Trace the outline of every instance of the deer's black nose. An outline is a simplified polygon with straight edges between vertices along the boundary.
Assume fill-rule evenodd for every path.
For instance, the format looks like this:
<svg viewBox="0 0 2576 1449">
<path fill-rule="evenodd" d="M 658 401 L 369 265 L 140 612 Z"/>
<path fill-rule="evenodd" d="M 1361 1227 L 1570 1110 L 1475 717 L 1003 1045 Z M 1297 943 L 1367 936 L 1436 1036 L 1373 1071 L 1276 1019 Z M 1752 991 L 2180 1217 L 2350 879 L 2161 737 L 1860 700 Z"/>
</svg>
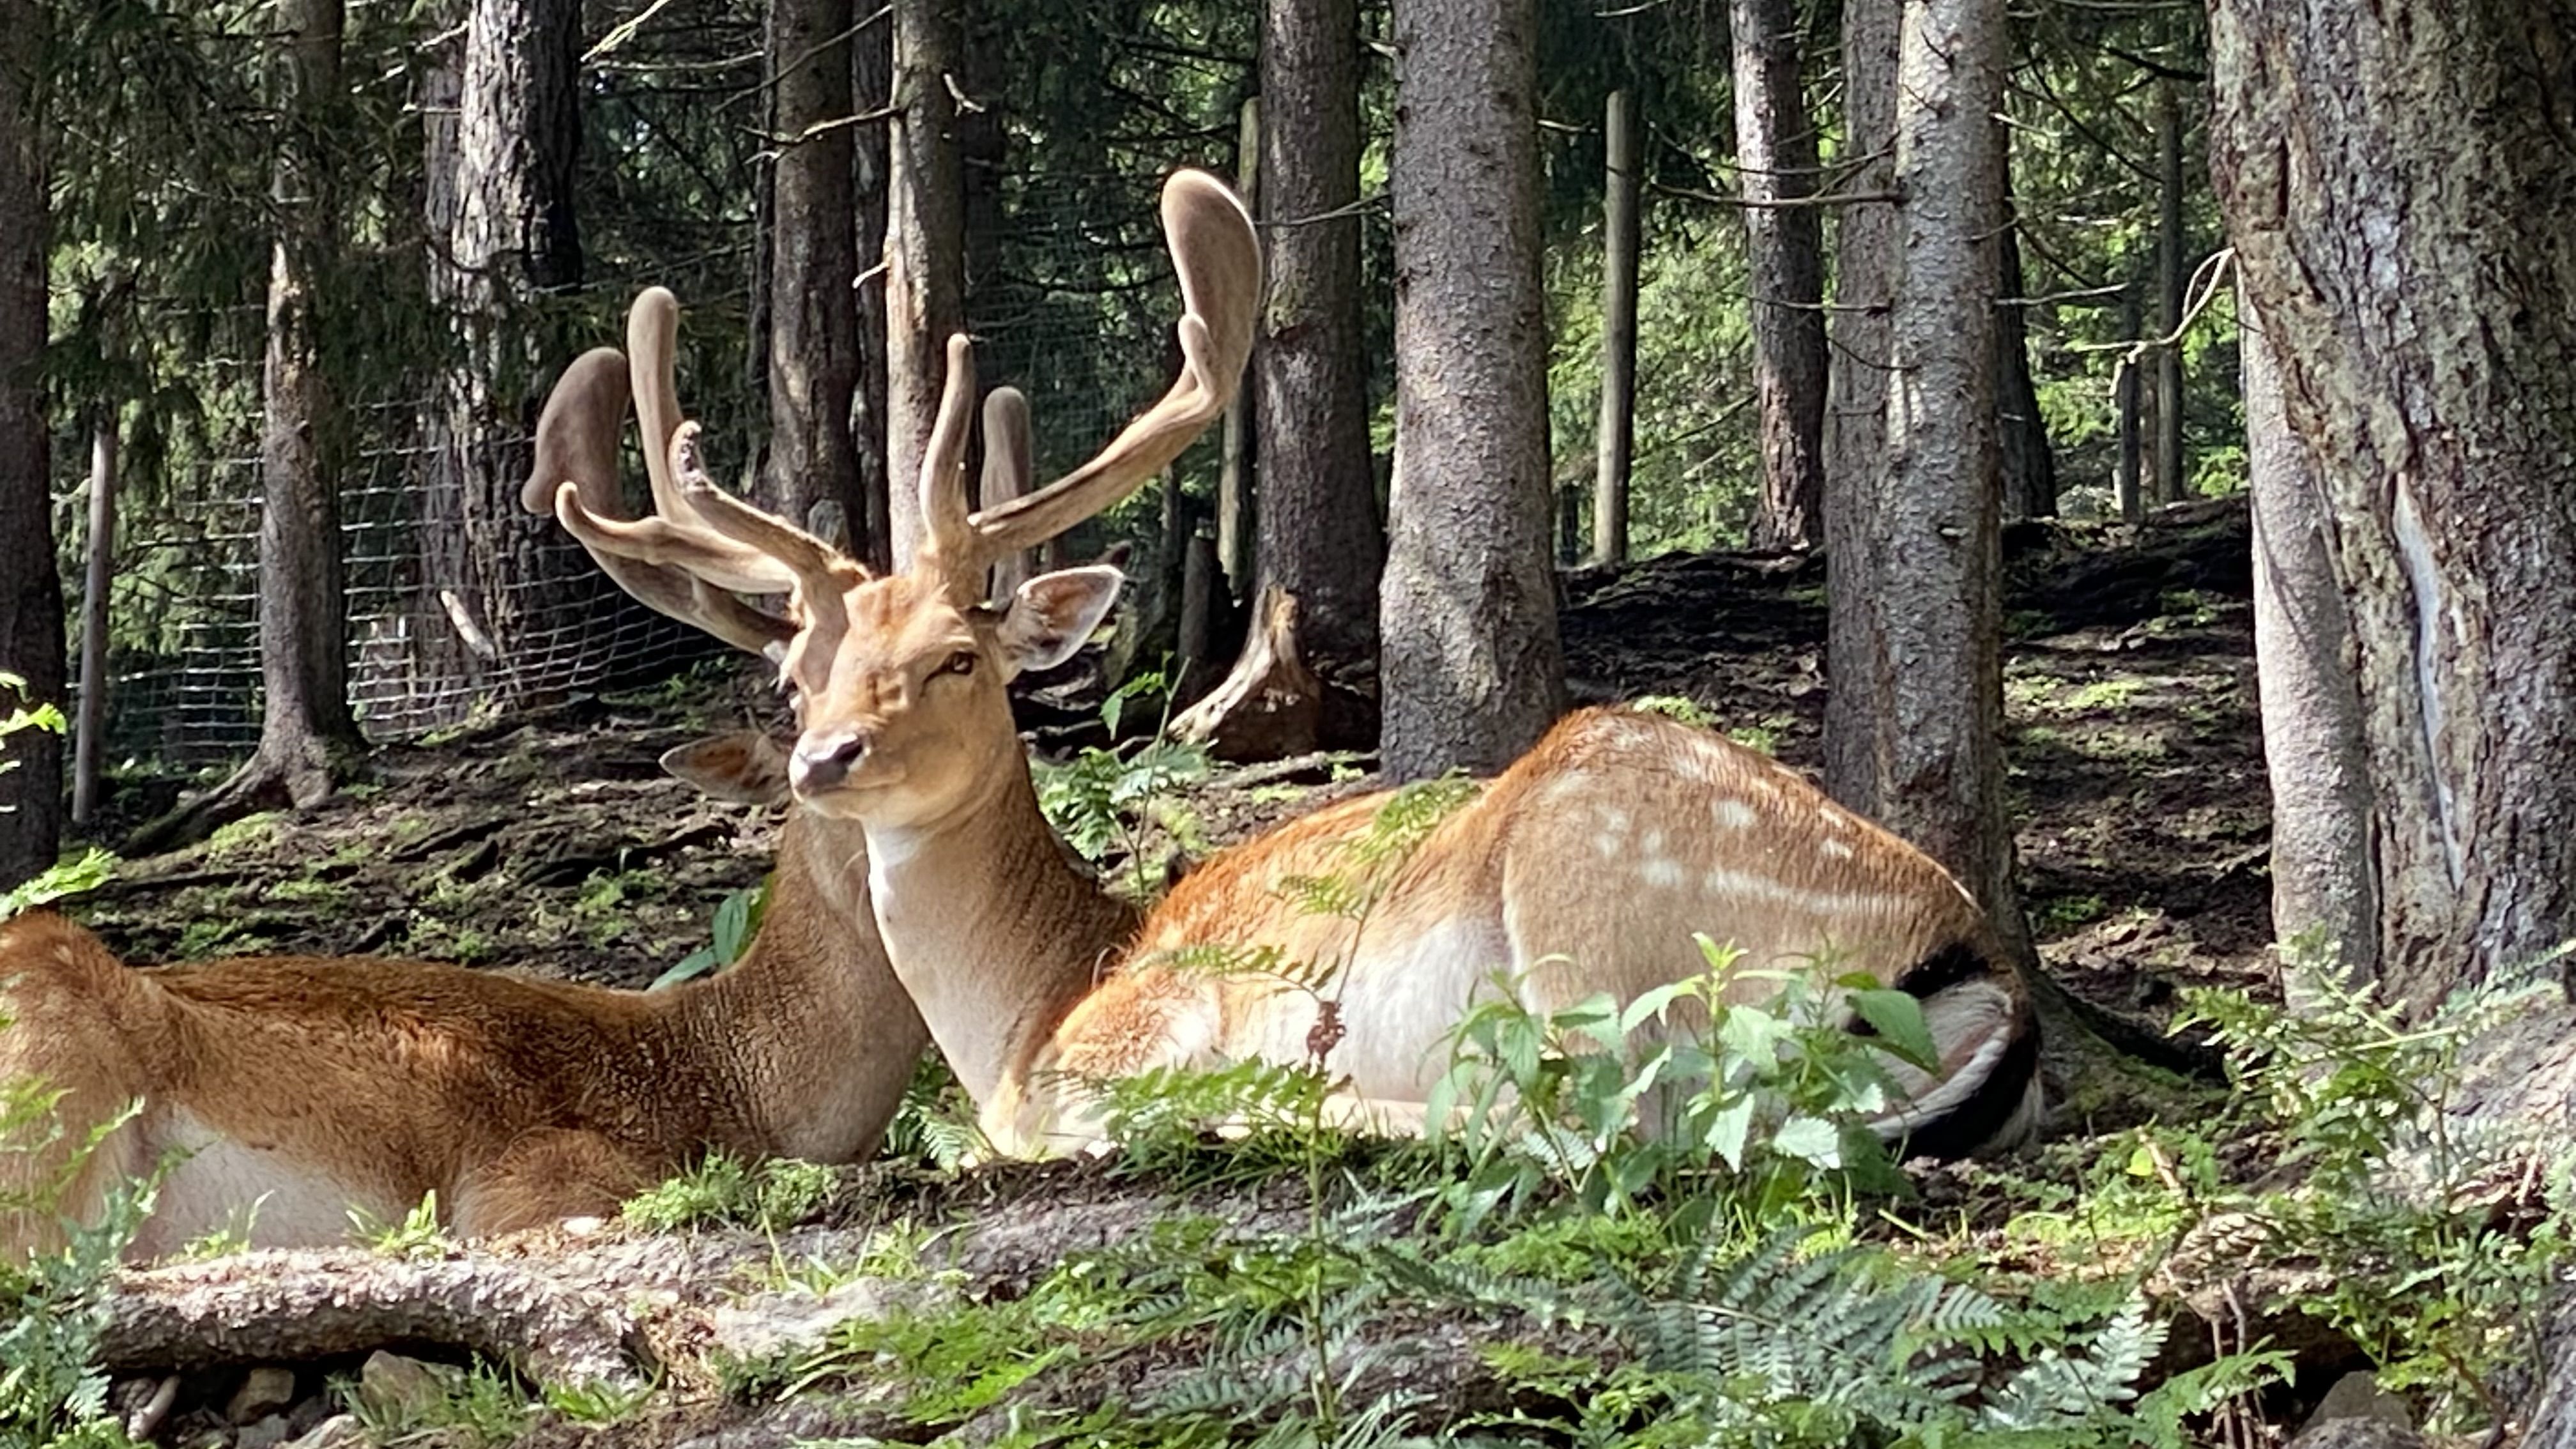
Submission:
<svg viewBox="0 0 2576 1449">
<path fill-rule="evenodd" d="M 799 793 L 806 793 L 829 789 L 844 782 L 853 768 L 865 759 L 872 743 L 869 732 L 854 729 L 820 733 L 810 732 L 800 737 L 789 762 L 790 783 Z"/>
</svg>

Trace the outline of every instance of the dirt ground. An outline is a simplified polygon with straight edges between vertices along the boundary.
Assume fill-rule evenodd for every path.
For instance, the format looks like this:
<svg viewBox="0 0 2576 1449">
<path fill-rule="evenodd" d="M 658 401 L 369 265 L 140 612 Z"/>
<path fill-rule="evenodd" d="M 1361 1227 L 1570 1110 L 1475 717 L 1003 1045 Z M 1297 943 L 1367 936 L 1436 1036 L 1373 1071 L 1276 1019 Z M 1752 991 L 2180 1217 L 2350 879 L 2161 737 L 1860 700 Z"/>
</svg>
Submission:
<svg viewBox="0 0 2576 1449">
<path fill-rule="evenodd" d="M 699 734 L 781 715 L 752 670 L 717 669 L 642 693 L 579 700 L 538 717 L 500 721 L 373 752 L 357 782 L 306 816 L 253 818 L 189 850 L 123 864 L 111 885 L 69 908 L 135 962 L 159 962 L 252 952 L 405 954 L 636 987 L 705 942 L 717 903 L 761 878 L 775 838 L 776 816 L 704 799 L 658 770 L 658 754 Z M 2081 998 L 2120 1012 L 2159 1018 L 2179 985 L 2219 983 L 2268 992 L 2267 798 L 2256 711 L 2244 513 L 2219 503 L 2175 512 L 2147 530 L 2019 524 L 2008 535 L 2007 744 L 2026 904 L 2049 968 Z M 1816 560 L 1709 553 L 1570 575 L 1564 638 L 1577 699 L 1686 695 L 1735 736 L 1810 770 L 1818 766 L 1825 628 L 1823 568 Z M 1191 791 L 1186 803 L 1208 845 L 1221 845 L 1366 783 L 1352 767 L 1221 773 Z M 123 781 L 105 816 L 107 841 L 172 798 L 173 781 Z"/>
</svg>

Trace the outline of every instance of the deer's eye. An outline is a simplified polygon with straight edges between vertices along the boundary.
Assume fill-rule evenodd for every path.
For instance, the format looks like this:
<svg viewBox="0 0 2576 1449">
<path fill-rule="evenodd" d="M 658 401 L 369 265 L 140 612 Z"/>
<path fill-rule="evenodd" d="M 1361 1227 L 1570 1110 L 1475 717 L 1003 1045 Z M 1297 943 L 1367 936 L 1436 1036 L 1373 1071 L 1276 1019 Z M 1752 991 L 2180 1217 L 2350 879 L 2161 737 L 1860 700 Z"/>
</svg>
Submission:
<svg viewBox="0 0 2576 1449">
<path fill-rule="evenodd" d="M 975 651 L 961 649 L 948 656 L 933 674 L 941 675 L 971 676 L 977 664 L 979 656 Z"/>
</svg>

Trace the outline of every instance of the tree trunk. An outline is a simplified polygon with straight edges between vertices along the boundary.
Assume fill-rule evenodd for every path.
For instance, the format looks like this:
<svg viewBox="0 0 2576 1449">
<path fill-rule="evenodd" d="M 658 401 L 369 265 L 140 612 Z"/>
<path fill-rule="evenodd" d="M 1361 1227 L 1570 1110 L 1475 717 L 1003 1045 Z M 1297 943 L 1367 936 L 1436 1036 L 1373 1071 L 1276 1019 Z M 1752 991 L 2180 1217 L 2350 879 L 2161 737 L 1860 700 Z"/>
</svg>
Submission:
<svg viewBox="0 0 2576 1449">
<path fill-rule="evenodd" d="M 772 124 L 778 155 L 773 169 L 768 374 L 771 431 L 765 501 L 795 521 L 811 520 L 818 504 L 837 508 L 853 532 L 866 526 L 850 412 L 860 367 L 854 283 L 857 271 L 853 136 L 852 0 L 772 0 L 768 37 L 768 72 L 773 81 Z"/>
<path fill-rule="evenodd" d="M 922 533 L 917 476 L 938 409 L 947 339 L 964 326 L 963 297 L 964 233 L 962 184 L 955 146 L 955 107 L 948 83 L 957 70 L 955 19 L 944 0 L 895 0 L 892 8 L 894 105 L 884 254 L 887 340 L 886 464 L 889 486 L 888 527 L 892 564 L 908 563 Z"/>
<path fill-rule="evenodd" d="M 74 728 L 74 762 L 70 822 L 86 826 L 94 815 L 104 756 L 115 539 L 120 418 L 116 409 L 108 406 L 93 423 L 82 619 L 78 707 Z"/>
<path fill-rule="evenodd" d="M 1356 0 L 1268 0 L 1262 35 L 1261 213 L 1268 222 L 1268 291 L 1253 363 L 1259 472 L 1257 572 L 1264 585 L 1296 597 L 1304 661 L 1327 679 L 1343 679 L 1378 659 L 1380 575 L 1387 554 L 1372 469 L 1363 339 L 1359 200 L 1361 43 Z"/>
<path fill-rule="evenodd" d="M 2168 76 L 2158 82 L 2156 120 L 2159 143 L 2160 200 L 2157 254 L 2158 334 L 2167 341 L 2154 350 L 2156 427 L 2154 453 L 2155 492 L 2158 502 L 2175 503 L 2188 497 L 2184 427 L 2182 354 L 2178 337 L 2185 303 L 2183 124 L 2176 92 L 2178 83 Z"/>
<path fill-rule="evenodd" d="M 457 362 L 442 380 L 442 414 L 433 424 L 447 476 L 436 503 L 445 510 L 437 561 L 448 583 L 438 596 L 472 662 L 466 666 L 503 705 L 525 700 L 543 684 L 540 631 L 589 585 L 593 570 L 550 520 L 528 514 L 518 503 L 529 465 L 540 372 L 560 365 L 564 352 L 537 322 L 535 296 L 578 287 L 584 270 L 572 199 L 579 134 L 577 74 L 580 34 L 579 0 L 475 0 L 465 32 L 454 133 L 452 198 L 432 186 L 431 211 L 448 210 L 445 253 L 432 268 L 432 297 L 447 310 L 461 343 Z"/>
<path fill-rule="evenodd" d="M 1248 369 L 1248 376 L 1223 414 L 1221 450 L 1215 517 L 1219 565 L 1230 599 L 1242 600 L 1253 587 L 1254 551 L 1253 491 L 1256 477 L 1258 432 L 1253 422 L 1258 384 L 1257 370 Z M 1265 216 L 1260 195 L 1261 97 L 1257 94 L 1244 98 L 1239 111 L 1235 174 L 1235 189 L 1253 216 Z"/>
<path fill-rule="evenodd" d="M 1596 449 L 1593 563 L 1623 562 L 1629 554 L 1629 498 L 1634 435 L 1637 310 L 1640 262 L 1636 122 L 1633 92 L 1619 89 L 1610 94 L 1605 105 L 1605 173 L 1603 219 L 1602 339 Z"/>
<path fill-rule="evenodd" d="M 347 698 L 338 498 L 326 441 L 335 433 L 328 390 L 319 360 L 314 300 L 318 268 L 336 252 L 337 216 L 327 164 L 329 133 L 338 110 L 342 17 L 341 0 L 286 0 L 278 16 L 285 29 L 274 200 L 279 220 L 269 287 L 262 460 L 263 493 L 260 541 L 260 629 L 264 710 L 260 745 L 244 774 L 274 773 L 297 808 L 314 806 L 331 791 L 330 748 L 358 739 Z"/>
<path fill-rule="evenodd" d="M 1750 540 L 1756 548 L 1809 547 L 1820 540 L 1823 530 L 1823 438 L 1828 366 L 1822 296 L 1822 246 L 1819 213 L 1814 207 L 1780 204 L 1806 198 L 1815 189 L 1819 154 L 1802 91 L 1797 0 L 1731 0 L 1736 151 L 1745 208 L 1750 316 L 1764 471 L 1762 503 Z"/>
<path fill-rule="evenodd" d="M 858 126 L 853 148 L 856 218 L 856 256 L 870 266 L 856 293 L 859 374 L 852 402 L 852 430 L 858 471 L 861 510 L 851 518 L 855 554 L 880 571 L 891 567 L 890 480 L 888 469 L 888 309 L 882 260 L 887 251 L 892 121 Z M 862 115 L 886 110 L 892 98 L 891 15 L 881 15 L 860 28 L 852 50 L 853 100 Z"/>
<path fill-rule="evenodd" d="M 2355 678 L 2351 630 L 2330 557 L 2321 484 L 2283 410 L 2280 378 L 2267 334 L 2250 308 L 2244 308 L 2240 336 L 2253 540 L 2254 614 L 2264 748 L 2272 794 L 2273 929 L 2281 941 L 2317 932 L 2325 961 L 2339 961 L 2355 985 L 2375 976 L 2377 939 L 2363 712 Z M 2302 978 L 2291 976 L 2294 1002 Z"/>
<path fill-rule="evenodd" d="M 2008 126 L 1994 128 L 2004 183 L 2005 224 L 1999 234 L 2001 299 L 1997 317 L 1999 417 L 2005 516 L 2009 518 L 2054 517 L 2058 510 L 2058 485 L 2053 456 L 2029 361 L 2026 290 L 2019 240 L 2020 226 L 2011 182 Z"/>
<path fill-rule="evenodd" d="M 1890 348 L 1888 309 L 1897 263 L 1898 214 L 1893 204 L 1873 201 L 1839 207 L 1828 412 L 1825 427 L 1825 522 L 1830 610 L 1824 735 L 1826 784 L 1830 794 L 1862 814 L 1876 813 L 1878 784 L 1871 708 L 1891 687 L 1885 657 L 1874 647 L 1880 633 L 1871 530 L 1886 439 L 1886 405 Z M 1841 45 L 1844 82 L 1845 151 L 1853 168 L 1841 188 L 1861 195 L 1892 193 L 1900 0 L 1844 0 Z"/>
<path fill-rule="evenodd" d="M 2354 632 L 2372 829 L 2381 977 L 2400 998 L 2421 1004 L 2454 986 L 2510 978 L 2576 934 L 2576 661 L 2566 623 L 2576 615 L 2576 312 L 2576 239 L 2558 213 L 2576 183 L 2566 99 L 2534 64 L 2576 46 L 2563 8 L 2506 4 L 2466 9 L 2404 0 L 2369 10 L 2301 0 L 2218 0 L 2211 18 L 2217 99 L 2212 169 L 2252 306 L 2274 348 L 2289 425 L 2305 440 L 2323 491 L 2326 544 Z"/>
<path fill-rule="evenodd" d="M 1563 709 L 1564 685 L 1549 546 L 1550 493 L 1545 326 L 1540 264 L 1535 95 L 1536 0 L 1395 0 L 1393 25 L 1398 71 L 1391 173 L 1395 254 L 1396 462 L 1382 615 L 1385 773 L 1394 780 L 1422 779 L 1456 767 L 1495 771 L 1528 748 Z"/>
<path fill-rule="evenodd" d="M 41 371 L 48 330 L 47 271 L 50 241 L 39 103 L 46 6 L 33 0 L 0 0 L 0 671 L 24 678 L 28 703 L 66 705 L 66 667 L 62 592 L 54 555 L 49 492 L 49 443 Z M 2 759 L 15 767 L 0 773 L 0 890 L 16 884 L 54 863 L 61 829 L 63 752 L 58 734 L 26 729 L 8 737 Z M 18 701 L 0 699 L 0 715 Z"/>
<path fill-rule="evenodd" d="M 2012 881 L 2013 848 L 2002 792 L 1998 446 L 1996 434 L 1995 327 L 2002 178 L 1991 128 L 2002 101 L 2004 10 L 2001 0 L 1919 0 L 1905 8 L 1896 98 L 1895 186 L 1903 196 L 1900 268 L 1892 299 L 1884 465 L 1866 499 L 1876 636 L 1854 642 L 1884 692 L 1867 701 L 1866 757 L 1872 777 L 1869 814 L 1941 861 L 1978 897 L 2009 947 L 2028 956 Z M 1837 593 L 1831 629 L 1846 629 Z"/>
</svg>

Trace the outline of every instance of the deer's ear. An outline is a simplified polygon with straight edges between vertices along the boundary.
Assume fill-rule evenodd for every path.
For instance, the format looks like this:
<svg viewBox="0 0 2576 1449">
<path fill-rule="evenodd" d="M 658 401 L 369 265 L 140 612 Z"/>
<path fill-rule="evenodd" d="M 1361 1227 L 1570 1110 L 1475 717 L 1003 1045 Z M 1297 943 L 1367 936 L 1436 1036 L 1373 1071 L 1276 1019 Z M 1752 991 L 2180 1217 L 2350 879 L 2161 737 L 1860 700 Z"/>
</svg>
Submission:
<svg viewBox="0 0 2576 1449">
<path fill-rule="evenodd" d="M 786 767 L 789 753 L 781 744 L 757 730 L 739 730 L 678 746 L 661 755 L 660 763 L 666 772 L 717 799 L 759 805 L 784 804 L 790 796 Z"/>
<path fill-rule="evenodd" d="M 1070 658 L 1100 625 L 1114 606 L 1124 578 L 1115 567 L 1092 565 L 1043 574 L 1024 583 L 1015 592 L 999 626 L 999 645 L 1005 667 L 1011 675 L 1050 668 Z"/>
</svg>

